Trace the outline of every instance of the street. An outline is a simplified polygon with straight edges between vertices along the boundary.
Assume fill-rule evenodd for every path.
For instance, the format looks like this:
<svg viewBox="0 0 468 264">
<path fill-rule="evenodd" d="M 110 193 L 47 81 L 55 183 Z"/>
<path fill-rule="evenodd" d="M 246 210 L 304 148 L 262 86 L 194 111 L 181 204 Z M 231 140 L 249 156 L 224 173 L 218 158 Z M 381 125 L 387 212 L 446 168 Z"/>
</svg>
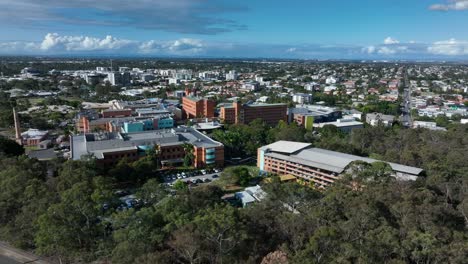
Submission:
<svg viewBox="0 0 468 264">
<path fill-rule="evenodd" d="M 412 127 L 411 110 L 411 87 L 409 83 L 407 71 L 405 69 L 404 78 L 404 88 L 402 104 L 402 114 L 401 121 L 404 127 Z"/>
</svg>

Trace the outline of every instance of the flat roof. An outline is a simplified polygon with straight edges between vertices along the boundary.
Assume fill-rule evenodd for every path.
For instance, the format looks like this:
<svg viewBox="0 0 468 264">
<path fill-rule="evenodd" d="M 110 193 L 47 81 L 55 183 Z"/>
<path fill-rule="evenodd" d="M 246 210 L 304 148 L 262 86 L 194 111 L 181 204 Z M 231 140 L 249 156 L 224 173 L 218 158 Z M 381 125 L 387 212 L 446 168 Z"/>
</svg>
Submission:
<svg viewBox="0 0 468 264">
<path fill-rule="evenodd" d="M 286 153 L 290 154 L 298 151 L 310 146 L 311 145 L 310 143 L 306 143 L 289 141 L 279 141 L 263 147 L 261 148 L 264 150 L 268 149 L 275 152 Z"/>
<path fill-rule="evenodd" d="M 222 144 L 213 140 L 195 129 L 186 127 L 181 127 L 173 129 L 167 129 L 130 133 L 118 133 L 96 134 L 76 135 L 72 136 L 71 146 L 72 150 L 72 157 L 74 160 L 78 160 L 84 155 L 93 153 L 98 158 L 103 158 L 103 153 L 133 150 L 141 146 L 152 146 L 156 145 L 165 146 L 172 146 L 181 145 L 185 143 L 189 143 L 197 147 L 212 148 L 222 146 Z"/>
</svg>

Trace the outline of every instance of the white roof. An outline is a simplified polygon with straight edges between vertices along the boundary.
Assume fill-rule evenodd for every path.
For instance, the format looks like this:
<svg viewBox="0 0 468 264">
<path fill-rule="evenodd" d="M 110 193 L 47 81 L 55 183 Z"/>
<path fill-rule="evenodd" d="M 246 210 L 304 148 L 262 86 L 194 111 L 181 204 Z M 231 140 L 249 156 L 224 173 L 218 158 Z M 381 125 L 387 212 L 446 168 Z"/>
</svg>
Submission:
<svg viewBox="0 0 468 264">
<path fill-rule="evenodd" d="M 289 141 L 278 141 L 276 142 L 271 144 L 263 147 L 262 149 L 268 149 L 275 152 L 286 153 L 291 154 L 298 151 L 308 147 L 312 144 L 308 143 L 305 143 Z"/>
</svg>

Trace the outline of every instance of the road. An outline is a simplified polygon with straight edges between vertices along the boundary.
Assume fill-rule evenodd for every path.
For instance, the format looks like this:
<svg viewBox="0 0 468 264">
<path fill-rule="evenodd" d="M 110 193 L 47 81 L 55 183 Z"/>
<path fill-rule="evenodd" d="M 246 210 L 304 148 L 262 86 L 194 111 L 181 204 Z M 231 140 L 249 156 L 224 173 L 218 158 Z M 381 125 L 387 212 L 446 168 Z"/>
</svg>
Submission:
<svg viewBox="0 0 468 264">
<path fill-rule="evenodd" d="M 24 262 L 19 262 L 13 259 L 6 256 L 0 255 L 0 264 L 20 264 Z"/>
<path fill-rule="evenodd" d="M 412 127 L 411 108 L 411 87 L 409 82 L 407 70 L 405 68 L 404 79 L 404 87 L 402 107 L 402 115 L 401 120 L 402 124 L 406 127 Z"/>
<path fill-rule="evenodd" d="M 10 246 L 4 243 L 0 242 L 0 264 L 20 264 L 24 263 L 41 264 L 48 264 L 48 262 L 39 259 L 39 257 L 32 254 Z"/>
</svg>

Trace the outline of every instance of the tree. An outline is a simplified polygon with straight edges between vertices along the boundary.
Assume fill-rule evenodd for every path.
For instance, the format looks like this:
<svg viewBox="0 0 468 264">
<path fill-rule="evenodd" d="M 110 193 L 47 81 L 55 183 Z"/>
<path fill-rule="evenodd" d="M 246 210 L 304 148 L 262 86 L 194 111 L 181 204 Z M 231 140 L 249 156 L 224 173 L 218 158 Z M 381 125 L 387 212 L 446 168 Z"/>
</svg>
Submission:
<svg viewBox="0 0 468 264">
<path fill-rule="evenodd" d="M 8 156 L 18 156 L 24 154 L 25 151 L 23 147 L 14 141 L 6 138 L 2 136 L 0 136 L 0 154 L 2 154 Z"/>
<path fill-rule="evenodd" d="M 185 155 L 184 158 L 184 166 L 186 167 L 193 166 L 194 160 L 195 159 L 194 152 L 194 147 L 193 145 L 188 143 L 184 143 L 182 147 L 183 147 Z"/>
</svg>

